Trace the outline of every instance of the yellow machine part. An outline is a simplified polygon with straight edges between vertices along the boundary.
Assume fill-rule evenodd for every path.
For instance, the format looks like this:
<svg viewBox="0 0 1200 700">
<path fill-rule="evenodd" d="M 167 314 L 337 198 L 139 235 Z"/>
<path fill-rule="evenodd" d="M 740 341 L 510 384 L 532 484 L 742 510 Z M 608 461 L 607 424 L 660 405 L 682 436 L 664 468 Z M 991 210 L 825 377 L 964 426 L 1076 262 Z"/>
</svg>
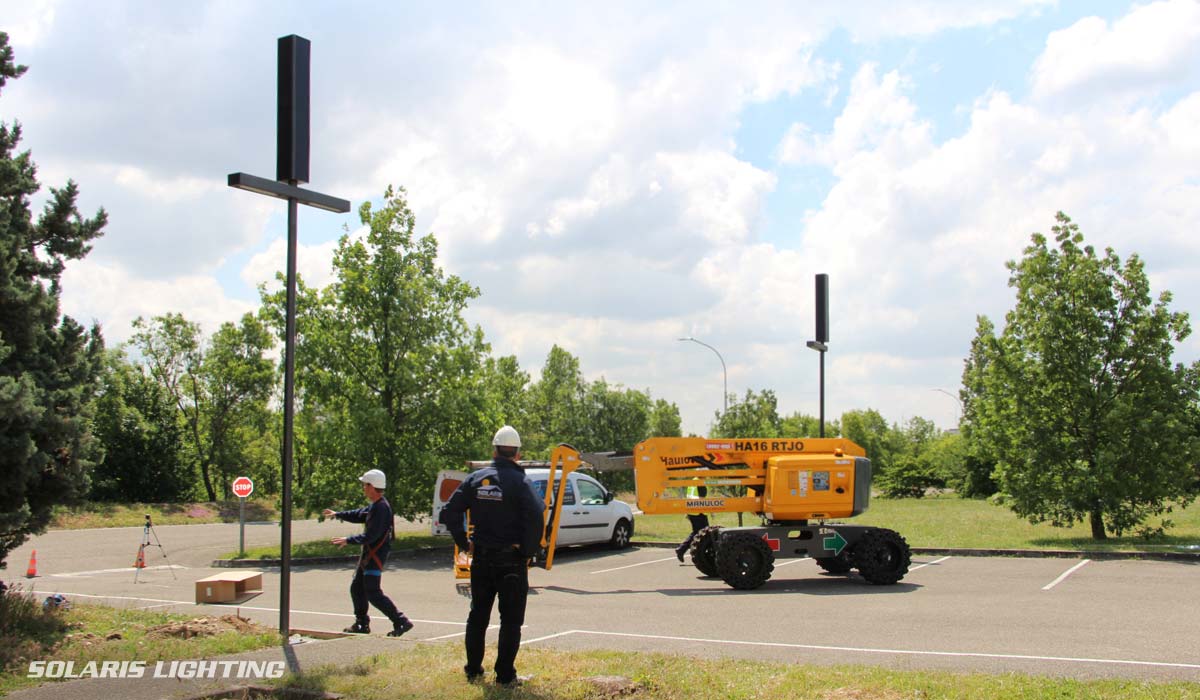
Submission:
<svg viewBox="0 0 1200 700">
<path fill-rule="evenodd" d="M 768 459 L 768 487 L 765 493 L 763 509 L 770 519 L 789 520 L 842 518 L 854 515 L 855 475 L 853 458 L 826 454 L 777 455 Z"/>
<path fill-rule="evenodd" d="M 842 517 L 852 514 L 854 506 L 854 457 L 865 457 L 865 450 L 846 438 L 652 438 L 637 444 L 633 457 L 639 509 L 648 514 L 734 512 L 764 513 L 779 520 Z M 688 486 L 708 486 L 706 497 L 689 499 L 685 493 Z"/>
</svg>

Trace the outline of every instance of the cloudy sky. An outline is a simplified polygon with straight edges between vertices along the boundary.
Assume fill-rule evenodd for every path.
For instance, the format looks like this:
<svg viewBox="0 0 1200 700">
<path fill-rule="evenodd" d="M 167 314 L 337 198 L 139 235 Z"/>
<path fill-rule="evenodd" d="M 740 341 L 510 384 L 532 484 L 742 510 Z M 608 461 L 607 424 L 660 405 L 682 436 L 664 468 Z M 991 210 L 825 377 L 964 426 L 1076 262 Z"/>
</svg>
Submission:
<svg viewBox="0 0 1200 700">
<path fill-rule="evenodd" d="M 1200 7 L 1196 0 L 1151 2 L 937 1 L 826 3 L 567 3 L 67 2 L 33 0 L 6 8 L 1 25 L 29 72 L 0 94 L 0 119 L 21 121 L 44 186 L 79 182 L 83 212 L 105 207 L 111 221 L 89 257 L 65 273 L 64 312 L 101 323 L 110 344 L 125 340 L 133 317 L 177 311 L 211 329 L 258 306 L 256 285 L 284 267 L 285 205 L 226 187 L 228 172 L 274 176 L 276 40 L 294 32 L 312 41 L 312 188 L 359 203 L 379 200 L 388 184 L 407 187 L 421 233 L 436 233 L 444 268 L 481 288 L 469 318 L 482 326 L 496 354 L 513 354 L 535 376 L 553 343 L 579 356 L 585 375 L 641 389 L 679 404 L 686 430 L 704 434 L 721 404 L 722 366 L 711 350 L 676 339 L 690 335 L 717 348 L 727 364 L 730 393 L 773 388 L 783 411 L 818 412 L 818 358 L 812 350 L 814 274 L 830 274 L 831 334 L 827 366 L 827 416 L 870 406 L 896 422 L 919 414 L 949 428 L 957 419 L 956 391 L 978 313 L 1000 320 L 1013 301 L 1003 262 L 1018 257 L 1032 231 L 1049 232 L 1057 209 L 1072 215 L 1092 244 L 1145 258 L 1155 291 L 1172 290 L 1176 310 L 1200 311 Z M 302 208 L 300 269 L 309 283 L 326 284 L 334 242 L 358 217 Z M 1176 353 L 1180 361 L 1200 358 L 1200 340 L 1192 337 Z"/>
</svg>

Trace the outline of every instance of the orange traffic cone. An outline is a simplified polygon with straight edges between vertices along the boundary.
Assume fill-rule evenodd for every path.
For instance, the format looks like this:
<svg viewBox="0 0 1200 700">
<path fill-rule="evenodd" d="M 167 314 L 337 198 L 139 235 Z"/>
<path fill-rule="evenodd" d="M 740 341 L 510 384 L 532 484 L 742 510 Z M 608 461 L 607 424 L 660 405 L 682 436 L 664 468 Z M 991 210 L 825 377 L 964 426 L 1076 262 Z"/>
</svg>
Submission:
<svg viewBox="0 0 1200 700">
<path fill-rule="evenodd" d="M 140 547 L 139 546 L 139 550 L 133 567 L 138 569 L 145 568 L 144 553 L 144 548 Z"/>
<path fill-rule="evenodd" d="M 26 574 L 27 578 L 32 578 L 37 576 L 36 550 L 32 550 L 31 556 L 27 570 Z"/>
</svg>

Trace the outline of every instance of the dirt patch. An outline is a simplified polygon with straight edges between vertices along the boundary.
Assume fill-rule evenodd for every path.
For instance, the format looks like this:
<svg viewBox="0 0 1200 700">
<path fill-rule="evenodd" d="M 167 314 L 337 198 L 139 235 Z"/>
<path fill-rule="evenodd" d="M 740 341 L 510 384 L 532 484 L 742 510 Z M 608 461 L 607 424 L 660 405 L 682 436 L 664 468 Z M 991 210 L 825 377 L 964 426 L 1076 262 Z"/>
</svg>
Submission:
<svg viewBox="0 0 1200 700">
<path fill-rule="evenodd" d="M 635 682 L 628 677 L 612 675 L 591 676 L 584 680 L 590 687 L 589 698 L 604 699 L 610 699 L 635 696 L 645 689 L 642 684 Z"/>
<path fill-rule="evenodd" d="M 270 631 L 268 629 L 239 616 L 228 614 L 218 618 L 200 617 L 181 622 L 174 622 L 147 628 L 147 638 L 166 638 L 170 637 L 185 639 L 202 636 L 210 636 L 233 630 L 243 634 L 256 634 Z"/>
</svg>

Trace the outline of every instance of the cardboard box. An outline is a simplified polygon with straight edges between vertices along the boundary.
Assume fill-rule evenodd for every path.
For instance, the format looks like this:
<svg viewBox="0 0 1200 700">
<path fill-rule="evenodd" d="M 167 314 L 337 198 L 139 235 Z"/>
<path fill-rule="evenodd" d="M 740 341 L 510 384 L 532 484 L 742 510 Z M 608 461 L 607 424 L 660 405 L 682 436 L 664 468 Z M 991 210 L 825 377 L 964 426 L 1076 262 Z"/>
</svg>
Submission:
<svg viewBox="0 0 1200 700">
<path fill-rule="evenodd" d="M 195 581 L 195 603 L 222 603 L 231 602 L 249 593 L 257 593 L 262 591 L 262 573 L 257 571 L 242 571 L 234 572 L 220 573 Z"/>
</svg>

